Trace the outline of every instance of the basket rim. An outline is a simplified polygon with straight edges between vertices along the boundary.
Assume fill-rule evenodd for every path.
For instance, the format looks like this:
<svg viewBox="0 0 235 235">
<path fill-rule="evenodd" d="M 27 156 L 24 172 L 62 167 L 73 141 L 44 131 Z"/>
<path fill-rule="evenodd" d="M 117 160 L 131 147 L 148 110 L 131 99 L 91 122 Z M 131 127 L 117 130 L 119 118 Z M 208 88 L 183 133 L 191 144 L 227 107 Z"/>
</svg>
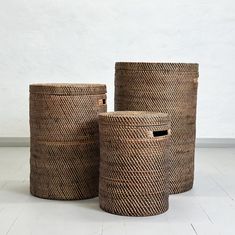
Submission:
<svg viewBox="0 0 235 235">
<path fill-rule="evenodd" d="M 29 85 L 29 89 L 30 93 L 49 94 L 61 94 L 67 95 L 65 94 L 72 95 L 77 95 L 82 94 L 80 95 L 87 94 L 102 94 L 106 93 L 106 86 L 105 84 L 87 83 L 34 83 L 36 84 L 31 84 Z"/>
<path fill-rule="evenodd" d="M 99 122 L 100 124 L 104 124 L 122 126 L 136 126 L 134 127 L 141 126 L 162 126 L 169 125 L 170 127 L 170 115 L 166 113 L 153 112 L 141 111 L 113 111 L 115 112 L 100 113 L 99 116 Z"/>
<path fill-rule="evenodd" d="M 191 72 L 198 72 L 199 65 L 198 63 L 194 63 L 174 62 L 121 62 L 121 61 L 115 63 L 115 69 L 118 70 L 124 70 L 149 71 L 154 70 L 165 71 L 165 70 L 169 71 L 173 70 L 172 71 Z"/>
<path fill-rule="evenodd" d="M 99 116 L 104 117 L 121 118 L 121 117 L 126 118 L 137 118 L 137 119 L 142 117 L 145 118 L 150 118 L 154 117 L 163 118 L 168 118 L 170 114 L 158 112 L 144 111 L 111 111 L 113 112 L 100 113 Z"/>
</svg>

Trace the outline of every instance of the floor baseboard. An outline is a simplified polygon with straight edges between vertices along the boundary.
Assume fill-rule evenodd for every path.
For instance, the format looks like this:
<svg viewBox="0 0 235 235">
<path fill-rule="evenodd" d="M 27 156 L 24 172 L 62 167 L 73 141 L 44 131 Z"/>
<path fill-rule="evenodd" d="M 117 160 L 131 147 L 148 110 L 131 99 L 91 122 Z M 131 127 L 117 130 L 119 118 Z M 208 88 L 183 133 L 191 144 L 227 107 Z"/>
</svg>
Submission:
<svg viewBox="0 0 235 235">
<path fill-rule="evenodd" d="M 196 143 L 196 147 L 201 148 L 235 148 L 235 138 L 197 138 Z M 30 141 L 29 137 L 0 137 L 0 147 L 29 147 L 30 145 Z"/>
<path fill-rule="evenodd" d="M 196 147 L 201 148 L 235 148 L 235 138 L 197 138 L 196 141 Z"/>
<path fill-rule="evenodd" d="M 0 147 L 29 147 L 30 145 L 30 138 L 28 137 L 0 137 Z"/>
</svg>

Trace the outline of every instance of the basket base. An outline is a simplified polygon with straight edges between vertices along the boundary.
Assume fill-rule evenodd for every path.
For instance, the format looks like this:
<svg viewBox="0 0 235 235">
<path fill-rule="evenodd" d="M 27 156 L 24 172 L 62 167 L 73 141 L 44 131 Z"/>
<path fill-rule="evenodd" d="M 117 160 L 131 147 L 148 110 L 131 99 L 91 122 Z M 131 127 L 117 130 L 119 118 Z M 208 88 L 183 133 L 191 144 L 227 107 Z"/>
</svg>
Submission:
<svg viewBox="0 0 235 235">
<path fill-rule="evenodd" d="M 68 197 L 56 196 L 58 197 L 54 196 L 48 196 L 41 194 L 34 193 L 31 191 L 30 190 L 30 194 L 35 197 L 43 199 L 52 200 L 66 201 L 70 201 L 81 200 L 89 199 L 93 198 L 98 197 L 98 192 L 97 194 L 81 197 L 79 196 L 75 197 L 77 196 L 72 197 Z"/>
<path fill-rule="evenodd" d="M 157 201 L 153 203 L 154 202 L 151 203 L 145 200 L 143 201 L 135 201 L 134 204 L 130 201 L 124 201 L 120 202 L 119 199 L 117 202 L 115 199 L 109 200 L 100 197 L 99 200 L 100 208 L 105 211 L 109 213 L 122 216 L 126 216 L 141 217 L 158 215 L 166 212 L 169 208 L 169 204 L 168 197 L 166 198 L 162 201 Z"/>
<path fill-rule="evenodd" d="M 153 213 L 139 214 L 141 213 L 128 213 L 127 211 L 127 213 L 115 211 L 111 210 L 107 208 L 103 207 L 100 204 L 100 208 L 104 211 L 109 213 L 112 214 L 120 216 L 127 216 L 138 217 L 142 217 L 153 216 L 162 214 L 168 211 L 169 207 L 169 205 L 166 206 L 162 211 Z"/>
<path fill-rule="evenodd" d="M 170 183 L 169 195 L 170 194 L 178 194 L 186 192 L 192 189 L 193 187 L 193 182 L 191 182 L 186 185 L 179 186 L 177 185 L 173 185 Z"/>
</svg>

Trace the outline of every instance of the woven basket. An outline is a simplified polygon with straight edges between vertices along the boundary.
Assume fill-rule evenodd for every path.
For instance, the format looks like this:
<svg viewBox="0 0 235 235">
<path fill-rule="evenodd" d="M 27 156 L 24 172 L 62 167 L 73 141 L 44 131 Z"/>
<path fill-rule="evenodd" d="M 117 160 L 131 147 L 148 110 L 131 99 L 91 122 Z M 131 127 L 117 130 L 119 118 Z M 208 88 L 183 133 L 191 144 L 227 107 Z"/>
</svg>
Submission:
<svg viewBox="0 0 235 235">
<path fill-rule="evenodd" d="M 30 86 L 30 124 L 31 144 L 30 167 L 30 190 L 32 195 L 43 198 L 52 199 L 70 200 L 90 198 L 98 195 L 99 148 L 98 121 L 98 114 L 101 112 L 106 112 L 106 86 L 97 84 L 35 84 Z"/>
<path fill-rule="evenodd" d="M 99 195 L 100 207 L 106 211 L 114 214 L 130 216 L 146 216 L 159 214 L 165 212 L 168 208 L 168 198 L 169 190 L 168 177 L 169 167 L 168 157 L 170 126 L 170 121 L 167 114 L 140 112 L 130 112 L 120 112 L 104 113 L 99 115 L 100 149 L 100 172 Z"/>
<path fill-rule="evenodd" d="M 130 63 L 121 62 L 116 63 L 115 82 L 115 111 L 129 110 L 144 111 L 152 111 L 169 113 L 171 116 L 172 129 L 170 155 L 170 193 L 178 193 L 186 191 L 192 188 L 194 176 L 194 161 L 195 139 L 196 102 L 197 96 L 198 64 L 170 63 Z"/>
</svg>

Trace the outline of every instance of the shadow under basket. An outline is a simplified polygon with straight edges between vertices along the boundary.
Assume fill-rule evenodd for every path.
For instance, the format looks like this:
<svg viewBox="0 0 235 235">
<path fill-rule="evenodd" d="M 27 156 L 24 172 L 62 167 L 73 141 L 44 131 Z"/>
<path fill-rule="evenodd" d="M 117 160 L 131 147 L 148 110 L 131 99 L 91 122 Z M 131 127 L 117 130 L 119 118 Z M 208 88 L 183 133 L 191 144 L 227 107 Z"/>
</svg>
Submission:
<svg viewBox="0 0 235 235">
<path fill-rule="evenodd" d="M 32 195 L 43 198 L 65 200 L 75 200 L 96 197 L 98 193 L 99 151 L 98 120 L 98 113 L 107 111 L 106 100 L 106 86 L 98 84 L 34 84 L 30 86 L 30 131 L 31 137 L 30 160 L 30 190 Z"/>
<path fill-rule="evenodd" d="M 131 216 L 147 216 L 159 214 L 168 210 L 169 178 L 169 161 L 168 157 L 170 130 L 170 120 L 168 114 L 145 112 L 122 112 L 118 112 L 104 113 L 99 115 L 100 151 L 100 168 L 99 197 L 100 207 L 107 212 L 120 215 Z"/>
</svg>

